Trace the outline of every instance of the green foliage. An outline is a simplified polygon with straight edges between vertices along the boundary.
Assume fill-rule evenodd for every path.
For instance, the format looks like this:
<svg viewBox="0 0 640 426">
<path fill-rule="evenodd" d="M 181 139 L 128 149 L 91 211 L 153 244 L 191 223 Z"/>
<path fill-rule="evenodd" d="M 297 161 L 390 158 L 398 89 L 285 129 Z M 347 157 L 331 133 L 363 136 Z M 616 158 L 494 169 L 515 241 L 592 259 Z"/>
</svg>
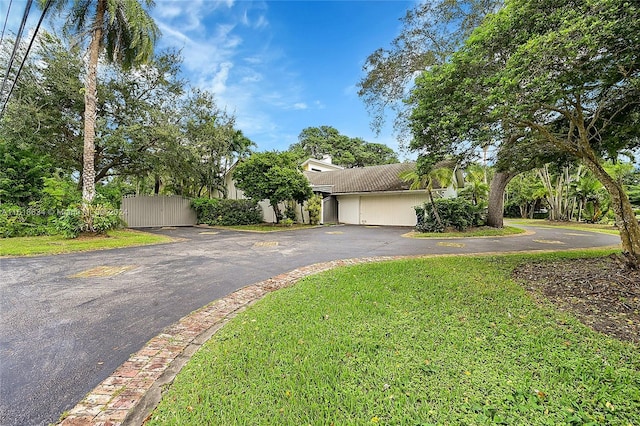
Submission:
<svg viewBox="0 0 640 426">
<path fill-rule="evenodd" d="M 307 204 L 307 210 L 309 214 L 309 219 L 311 224 L 316 225 L 320 222 L 321 216 L 320 218 L 322 206 L 322 196 L 318 194 L 314 194 L 309 200 Z"/>
<path fill-rule="evenodd" d="M 67 238 L 76 238 L 82 232 L 104 234 L 110 230 L 116 229 L 123 225 L 119 210 L 107 203 L 101 203 L 97 201 L 88 205 L 79 205 L 71 206 L 63 211 L 61 215 L 54 221 L 56 231 Z"/>
<path fill-rule="evenodd" d="M 416 74 L 443 62 L 456 51 L 476 26 L 480 24 L 487 14 L 492 13 L 504 4 L 502 0 L 433 0 L 417 2 L 402 19 L 402 29 L 399 35 L 390 43 L 390 47 L 378 49 L 368 56 L 363 68 L 366 74 L 358 84 L 359 89 L 358 93 L 366 105 L 369 112 L 372 116 L 372 127 L 379 131 L 383 126 L 390 111 L 396 115 L 394 125 L 402 137 L 406 131 L 407 105 L 405 101 L 413 84 Z"/>
<path fill-rule="evenodd" d="M 51 166 L 46 156 L 40 155 L 35 152 L 29 147 L 22 147 L 16 143 L 0 139 L 0 203 L 7 203 L 25 206 L 39 198 L 43 185 L 43 179 L 48 173 Z"/>
<path fill-rule="evenodd" d="M 73 224 L 78 218 L 70 217 L 69 209 L 76 211 L 74 205 L 80 202 L 81 195 L 77 188 L 77 184 L 67 177 L 57 173 L 52 176 L 42 178 L 42 189 L 35 194 L 35 199 L 26 206 L 22 206 L 7 204 L 0 205 L 0 235 L 4 237 L 18 237 L 27 236 L 50 235 L 61 233 L 67 236 L 76 236 L 77 232 L 69 230 L 82 227 L 78 224 Z"/>
<path fill-rule="evenodd" d="M 297 220 L 297 214 L 296 203 L 291 200 L 287 202 L 284 214 L 285 219 L 289 219 L 294 222 Z"/>
<path fill-rule="evenodd" d="M 192 206 L 196 211 L 198 223 L 206 224 L 214 226 L 218 225 L 223 226 L 246 225 L 257 224 L 262 222 L 262 211 L 256 201 L 250 200 L 216 199 L 202 198 L 197 198 L 192 201 Z"/>
<path fill-rule="evenodd" d="M 298 168 L 294 155 L 288 152 L 272 152 L 254 153 L 248 158 L 239 163 L 232 174 L 238 188 L 244 191 L 246 196 L 256 201 L 268 199 L 279 223 L 283 216 L 278 203 L 291 200 L 301 203 L 310 198 L 313 194 L 308 181 Z"/>
<path fill-rule="evenodd" d="M 74 208 L 69 208 L 64 210 L 59 217 L 54 220 L 54 226 L 57 233 L 68 239 L 75 238 L 81 233 L 83 227 L 82 216 L 79 205 Z"/>
<path fill-rule="evenodd" d="M 432 203 L 426 203 L 422 206 L 415 206 L 418 222 L 415 229 L 419 232 L 443 232 L 449 228 L 453 228 L 459 231 L 463 231 L 470 227 L 479 226 L 483 224 L 483 210 L 482 206 L 475 205 L 469 201 L 462 198 L 448 198 L 444 199 L 438 199 Z M 434 212 L 434 208 L 437 212 L 437 217 Z"/>
<path fill-rule="evenodd" d="M 508 217 L 533 218 L 535 209 L 540 206 L 540 202 L 544 199 L 545 191 L 544 187 L 537 174 L 533 171 L 528 171 L 515 176 L 508 184 L 506 190 L 505 215 Z"/>
<path fill-rule="evenodd" d="M 0 205 L 0 237 L 4 238 L 26 236 L 31 236 L 46 235 L 52 233 L 52 228 L 50 222 L 49 217 L 43 214 L 38 208 L 32 207 L 26 207 L 4 203 Z"/>
<path fill-rule="evenodd" d="M 67 176 L 57 173 L 52 176 L 44 179 L 44 186 L 42 191 L 43 195 L 38 204 L 42 210 L 47 212 L 51 215 L 55 215 L 57 211 L 61 211 L 71 206 L 77 204 L 81 201 L 81 193 L 78 188 L 76 183 Z"/>
<path fill-rule="evenodd" d="M 104 201 L 117 208 L 120 208 L 123 196 L 128 195 L 134 195 L 136 192 L 135 187 L 122 179 L 115 179 L 96 187 L 97 198 Z"/>
<path fill-rule="evenodd" d="M 397 163 L 398 159 L 396 153 L 390 148 L 383 144 L 366 142 L 360 138 L 353 138 L 340 134 L 338 130 L 330 126 L 307 127 L 300 133 L 298 142 L 290 146 L 289 151 L 293 153 L 300 162 L 310 158 L 320 159 L 325 155 L 331 156 L 333 164 L 339 165 L 348 168 Z"/>
<path fill-rule="evenodd" d="M 488 203 L 489 185 L 485 182 L 488 181 L 486 166 L 484 167 L 476 163 L 472 163 L 465 168 L 464 175 L 464 179 L 465 187 L 458 190 L 458 196 L 466 199 L 470 201 L 475 205 L 481 205 L 486 207 Z"/>
<path fill-rule="evenodd" d="M 638 70 L 640 51 L 631 46 L 640 45 L 640 9 L 637 2 L 609 0 L 578 0 L 573 2 L 508 0 L 503 8 L 486 18 L 457 52 L 450 56 L 444 65 L 429 67 L 418 79 L 409 102 L 414 107 L 411 117 L 413 139 L 412 148 L 435 155 L 454 154 L 470 156 L 478 148 L 497 141 L 497 158 L 507 156 L 528 167 L 551 151 L 556 159 L 562 156 L 581 161 L 603 185 L 611 197 L 611 206 L 620 230 L 623 250 L 632 267 L 640 266 L 640 228 L 620 182 L 602 165 L 605 159 L 617 160 L 619 156 L 637 149 L 640 145 L 640 74 Z M 562 219 L 559 195 L 548 193 L 551 218 Z M 530 158 L 522 152 L 532 152 Z"/>
<path fill-rule="evenodd" d="M 288 217 L 279 222 L 282 223 L 280 224 L 286 227 L 291 227 L 295 222 L 294 220 Z"/>
</svg>

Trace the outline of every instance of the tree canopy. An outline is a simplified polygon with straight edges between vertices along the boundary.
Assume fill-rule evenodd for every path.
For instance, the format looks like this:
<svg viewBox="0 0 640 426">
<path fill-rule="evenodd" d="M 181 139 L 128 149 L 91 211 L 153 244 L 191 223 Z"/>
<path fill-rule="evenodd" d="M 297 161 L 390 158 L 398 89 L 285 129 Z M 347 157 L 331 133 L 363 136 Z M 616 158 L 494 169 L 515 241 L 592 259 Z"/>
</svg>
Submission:
<svg viewBox="0 0 640 426">
<path fill-rule="evenodd" d="M 94 162 L 96 184 L 103 184 L 117 178 L 135 184 L 140 192 L 161 191 L 191 196 L 223 189 L 223 175 L 234 161 L 248 152 L 252 144 L 235 126 L 235 117 L 217 106 L 213 94 L 206 91 L 190 89 L 179 77 L 181 57 L 176 51 L 160 51 L 146 64 L 128 71 L 118 64 L 104 65 L 98 74 L 98 109 L 96 115 L 96 130 Z M 0 134 L 9 142 L 26 147 L 36 155 L 48 156 L 52 164 L 69 176 L 80 176 L 83 170 L 82 116 L 83 112 L 83 68 L 80 49 L 70 42 L 42 32 L 41 41 L 30 57 L 0 123 Z M 144 184 L 149 179 L 153 183 L 150 187 Z"/>
<path fill-rule="evenodd" d="M 301 161 L 311 158 L 321 159 L 325 155 L 331 156 L 333 163 L 347 168 L 396 163 L 398 159 L 396 153 L 390 148 L 384 144 L 367 142 L 360 138 L 351 138 L 342 134 L 336 129 L 330 126 L 322 126 L 318 127 L 310 127 L 303 129 L 299 136 L 299 141 L 290 146 L 289 150 Z"/>
<path fill-rule="evenodd" d="M 313 194 L 308 181 L 299 169 L 295 156 L 289 152 L 282 152 L 271 151 L 260 153 L 255 153 L 238 163 L 232 174 L 237 187 L 244 191 L 246 196 L 257 201 L 268 199 L 273 209 L 278 223 L 283 216 L 278 203 L 286 201 L 294 201 L 301 203 L 310 198 Z"/>
<path fill-rule="evenodd" d="M 153 0 L 76 0 L 72 2 L 68 0 L 52 0 L 53 10 L 65 15 L 64 32 L 77 36 L 80 41 L 86 43 L 87 59 L 85 63 L 86 73 L 84 77 L 83 146 L 83 164 L 82 177 L 83 201 L 85 205 L 91 202 L 95 195 L 95 145 L 98 102 L 97 76 L 99 60 L 101 56 L 108 62 L 116 63 L 127 69 L 146 62 L 153 56 L 155 40 L 159 34 L 158 28 L 146 8 L 153 6 Z M 41 5 L 49 4 L 48 0 L 40 0 Z"/>
<path fill-rule="evenodd" d="M 432 67 L 419 78 L 411 98 L 414 108 L 411 118 L 414 148 L 430 154 L 462 153 L 490 140 L 499 140 L 501 154 L 516 153 L 525 148 L 536 147 L 539 153 L 551 148 L 562 154 L 581 160 L 603 184 L 611 196 L 624 251 L 635 266 L 640 262 L 640 230 L 627 197 L 620 183 L 606 172 L 602 164 L 605 157 L 615 160 L 622 151 L 638 148 L 638 137 L 629 137 L 639 130 L 640 84 L 640 10 L 635 3 L 610 0 L 581 0 L 565 4 L 550 0 L 537 1 L 511 0 L 501 10 L 487 18 L 473 33 L 462 48 L 445 64 Z"/>
<path fill-rule="evenodd" d="M 401 138 L 406 132 L 410 110 L 404 102 L 413 86 L 416 75 L 434 65 L 444 63 L 463 43 L 476 26 L 483 20 L 486 15 L 496 10 L 504 2 L 500 0 L 434 0 L 419 3 L 407 12 L 403 19 L 401 32 L 392 42 L 389 48 L 379 48 L 368 57 L 363 68 L 366 74 L 358 84 L 359 90 L 358 94 L 364 101 L 372 117 L 372 129 L 379 131 L 385 122 L 386 112 L 395 113 L 395 128 Z"/>
</svg>

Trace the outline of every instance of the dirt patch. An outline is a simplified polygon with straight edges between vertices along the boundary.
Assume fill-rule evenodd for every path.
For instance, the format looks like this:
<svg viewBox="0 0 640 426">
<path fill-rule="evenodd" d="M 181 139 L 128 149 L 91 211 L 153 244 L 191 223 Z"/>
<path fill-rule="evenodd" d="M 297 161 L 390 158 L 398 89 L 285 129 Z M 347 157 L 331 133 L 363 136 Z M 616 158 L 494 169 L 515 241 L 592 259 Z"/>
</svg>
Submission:
<svg viewBox="0 0 640 426">
<path fill-rule="evenodd" d="M 524 264 L 513 271 L 514 278 L 523 284 L 527 290 L 542 295 L 562 310 L 571 312 L 582 322 L 595 330 L 623 340 L 640 343 L 640 270 L 625 270 L 619 260 L 613 255 L 605 258 L 580 259 L 551 262 Z"/>
</svg>

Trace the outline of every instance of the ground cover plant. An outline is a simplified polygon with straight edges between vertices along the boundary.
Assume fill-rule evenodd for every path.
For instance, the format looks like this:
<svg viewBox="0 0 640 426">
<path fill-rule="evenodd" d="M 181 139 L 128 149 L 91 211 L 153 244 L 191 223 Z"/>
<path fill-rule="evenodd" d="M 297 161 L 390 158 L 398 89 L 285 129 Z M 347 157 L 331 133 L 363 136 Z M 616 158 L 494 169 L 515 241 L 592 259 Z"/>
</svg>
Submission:
<svg viewBox="0 0 640 426">
<path fill-rule="evenodd" d="M 109 231 L 105 234 L 84 234 L 72 240 L 61 235 L 24 237 L 16 237 L 8 239 L 0 239 L 0 256 L 18 256 L 41 255 L 57 254 L 73 252 L 125 247 L 152 244 L 165 243 L 173 241 L 170 237 L 125 229 Z"/>
<path fill-rule="evenodd" d="M 636 344 L 623 342 L 592 331 L 571 316 L 531 296 L 524 287 L 510 278 L 515 266 L 532 261 L 553 261 L 605 254 L 602 250 L 558 254 L 516 255 L 488 257 L 445 257 L 398 261 L 342 268 L 304 279 L 295 286 L 267 296 L 229 322 L 192 359 L 180 373 L 149 420 L 147 425 L 186 424 L 278 424 L 282 425 L 321 424 L 405 424 L 409 425 L 468 424 L 584 425 L 589 424 L 633 425 L 640 423 L 640 353 Z"/>
</svg>

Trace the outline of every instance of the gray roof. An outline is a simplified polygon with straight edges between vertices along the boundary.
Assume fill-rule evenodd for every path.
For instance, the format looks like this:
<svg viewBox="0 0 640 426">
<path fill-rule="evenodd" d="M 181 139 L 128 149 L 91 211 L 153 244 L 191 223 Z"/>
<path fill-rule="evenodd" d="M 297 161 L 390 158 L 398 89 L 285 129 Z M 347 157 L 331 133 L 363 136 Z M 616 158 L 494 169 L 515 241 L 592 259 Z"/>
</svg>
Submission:
<svg viewBox="0 0 640 426">
<path fill-rule="evenodd" d="M 413 169 L 416 163 L 397 163 L 393 164 L 345 169 L 341 170 L 321 172 L 305 171 L 304 173 L 314 189 L 322 192 L 326 192 L 327 187 L 331 187 L 331 193 L 336 194 L 367 192 L 396 191 L 409 189 L 409 183 L 403 181 L 399 176 L 404 171 Z"/>
</svg>

